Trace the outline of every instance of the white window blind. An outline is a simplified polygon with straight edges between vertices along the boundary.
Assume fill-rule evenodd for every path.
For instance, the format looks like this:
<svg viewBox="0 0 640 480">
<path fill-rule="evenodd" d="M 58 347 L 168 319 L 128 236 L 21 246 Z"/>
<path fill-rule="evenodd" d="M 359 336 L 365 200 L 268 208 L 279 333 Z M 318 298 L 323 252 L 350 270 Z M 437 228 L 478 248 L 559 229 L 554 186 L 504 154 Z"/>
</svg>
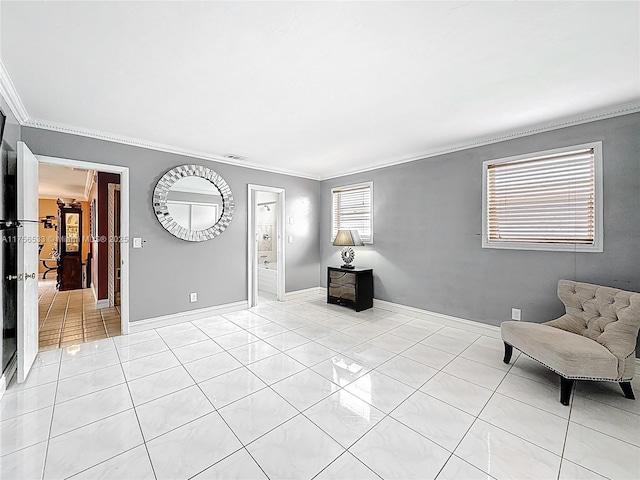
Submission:
<svg viewBox="0 0 640 480">
<path fill-rule="evenodd" d="M 538 244 L 595 247 L 597 239 L 598 216 L 596 206 L 596 146 L 587 148 L 565 149 L 553 153 L 536 155 L 507 161 L 485 162 L 486 187 L 485 236 L 485 246 L 505 244 Z"/>
<path fill-rule="evenodd" d="M 338 230 L 343 229 L 353 229 L 357 230 L 364 244 L 369 244 L 373 243 L 372 212 L 372 181 L 364 184 L 345 186 L 332 189 L 332 241 L 334 240 Z"/>
</svg>

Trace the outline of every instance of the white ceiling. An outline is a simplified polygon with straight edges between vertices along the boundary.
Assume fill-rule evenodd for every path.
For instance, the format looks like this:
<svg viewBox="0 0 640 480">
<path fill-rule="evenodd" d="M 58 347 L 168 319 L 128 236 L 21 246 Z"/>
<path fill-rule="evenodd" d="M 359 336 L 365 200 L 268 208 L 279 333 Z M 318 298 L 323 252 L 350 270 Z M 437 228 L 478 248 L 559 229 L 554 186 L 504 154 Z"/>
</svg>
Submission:
<svg viewBox="0 0 640 480">
<path fill-rule="evenodd" d="M 95 173 L 91 170 L 85 170 L 55 165 L 40 162 L 38 170 L 39 177 L 38 194 L 39 198 L 44 198 L 55 199 L 60 198 L 68 202 L 74 199 L 81 201 L 87 201 L 92 176 Z"/>
<path fill-rule="evenodd" d="M 640 110 L 640 2 L 69 2 L 1 2 L 0 56 L 29 117 L 24 124 L 56 129 L 74 128 L 83 134 L 111 136 L 120 141 L 171 146 L 170 150 L 196 153 L 215 159 L 231 153 L 246 157 L 245 164 L 319 179 L 420 157 L 537 128 L 575 121 L 615 110 Z"/>
</svg>

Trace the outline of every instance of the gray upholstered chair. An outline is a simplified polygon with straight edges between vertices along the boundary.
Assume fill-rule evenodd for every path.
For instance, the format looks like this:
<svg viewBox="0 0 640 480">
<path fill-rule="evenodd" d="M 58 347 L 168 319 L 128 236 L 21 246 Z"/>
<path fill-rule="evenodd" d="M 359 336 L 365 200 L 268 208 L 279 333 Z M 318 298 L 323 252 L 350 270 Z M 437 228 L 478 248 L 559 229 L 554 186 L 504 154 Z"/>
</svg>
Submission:
<svg viewBox="0 0 640 480">
<path fill-rule="evenodd" d="M 509 364 L 513 347 L 559 374 L 561 379 L 560 402 L 568 406 L 574 380 L 592 380 L 618 382 L 627 398 L 634 399 L 631 383 L 635 370 L 635 351 L 640 322 L 640 294 L 607 287 L 564 280 L 559 280 L 557 292 L 559 297 L 566 307 L 566 313 L 557 319 L 542 324 L 514 321 L 509 321 L 501 323 L 501 333 L 505 348 L 504 362 Z"/>
</svg>

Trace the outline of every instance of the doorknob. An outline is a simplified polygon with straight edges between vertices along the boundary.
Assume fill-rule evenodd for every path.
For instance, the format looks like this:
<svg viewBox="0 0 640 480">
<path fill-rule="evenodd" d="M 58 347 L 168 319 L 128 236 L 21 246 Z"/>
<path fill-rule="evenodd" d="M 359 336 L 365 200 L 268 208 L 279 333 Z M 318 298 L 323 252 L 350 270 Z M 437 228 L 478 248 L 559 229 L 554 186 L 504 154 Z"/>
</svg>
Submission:
<svg viewBox="0 0 640 480">
<path fill-rule="evenodd" d="M 15 280 L 22 281 L 23 277 L 23 275 L 21 274 L 17 275 L 9 275 L 6 277 L 8 281 Z"/>
<path fill-rule="evenodd" d="M 36 278 L 36 276 L 35 272 L 31 274 L 24 274 L 24 277 L 25 281 L 29 279 L 29 278 L 34 279 Z"/>
</svg>

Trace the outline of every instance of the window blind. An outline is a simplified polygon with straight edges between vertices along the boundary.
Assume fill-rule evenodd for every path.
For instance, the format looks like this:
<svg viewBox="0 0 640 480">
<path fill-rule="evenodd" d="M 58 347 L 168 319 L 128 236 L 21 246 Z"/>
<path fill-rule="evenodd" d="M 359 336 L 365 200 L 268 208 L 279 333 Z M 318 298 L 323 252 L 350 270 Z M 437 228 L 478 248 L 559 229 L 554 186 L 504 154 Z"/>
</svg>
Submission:
<svg viewBox="0 0 640 480">
<path fill-rule="evenodd" d="M 372 243 L 372 202 L 371 183 L 368 184 L 356 185 L 332 189 L 332 242 L 334 239 L 339 229 L 356 229 L 364 243 Z"/>
<path fill-rule="evenodd" d="M 489 165 L 487 171 L 487 229 L 489 242 L 557 243 L 591 245 L 595 243 L 595 157 L 593 148 Z"/>
</svg>

